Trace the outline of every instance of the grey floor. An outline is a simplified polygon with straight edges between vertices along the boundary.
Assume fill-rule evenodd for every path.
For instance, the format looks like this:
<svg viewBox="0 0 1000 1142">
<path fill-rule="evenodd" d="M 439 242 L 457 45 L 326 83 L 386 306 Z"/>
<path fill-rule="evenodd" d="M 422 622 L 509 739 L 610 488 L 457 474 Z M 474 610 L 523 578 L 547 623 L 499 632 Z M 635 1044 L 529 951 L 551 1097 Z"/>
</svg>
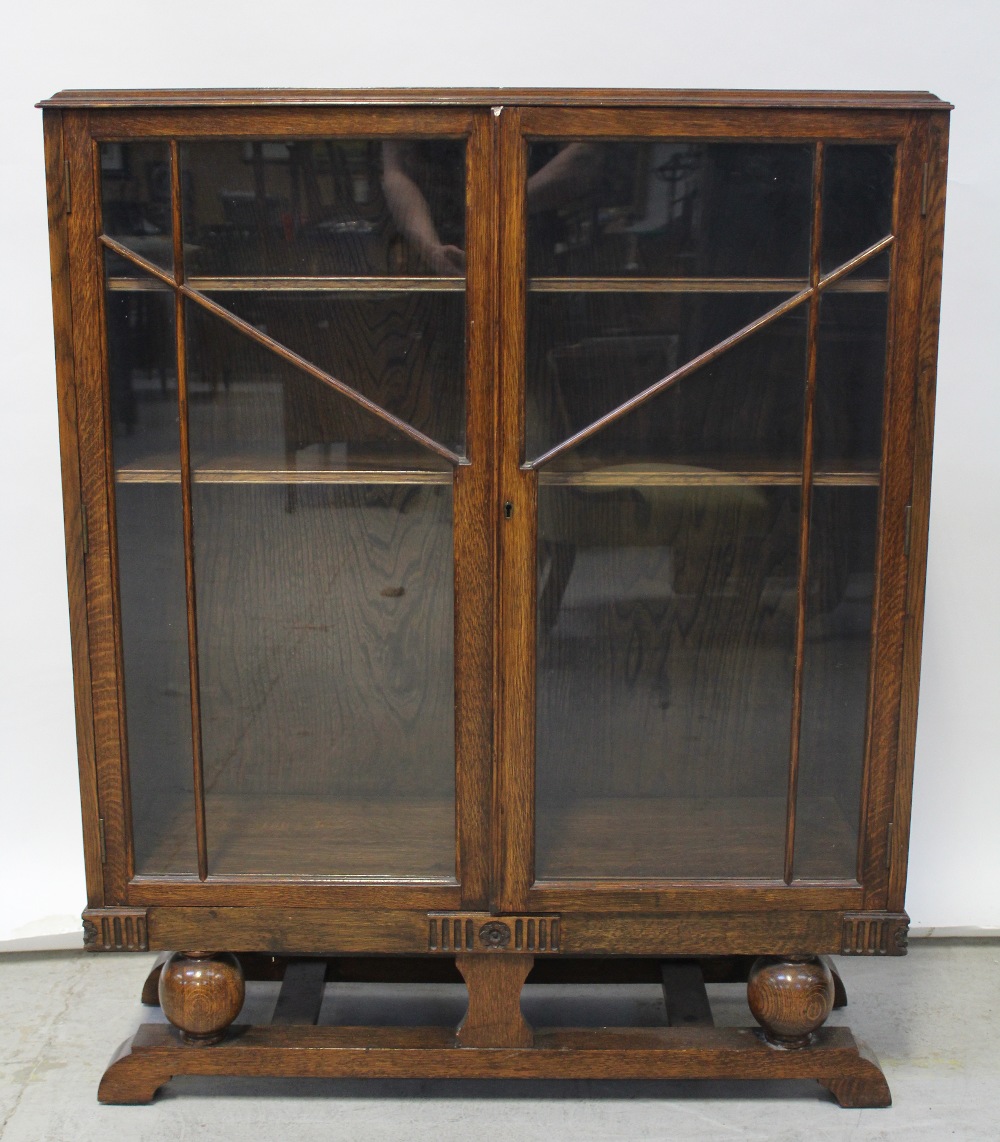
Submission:
<svg viewBox="0 0 1000 1142">
<path fill-rule="evenodd" d="M 767 1139 L 771 1142 L 806 1139 L 1000 1139 L 1000 940 L 918 940 L 903 960 L 841 959 L 850 1006 L 831 1015 L 831 1023 L 845 1023 L 874 1049 L 886 1071 L 895 1102 L 888 1110 L 841 1110 L 816 1083 L 433 1082 L 316 1080 L 175 1079 L 147 1107 L 101 1107 L 96 1101 L 96 1086 L 111 1052 L 140 1022 L 160 1017 L 136 1001 L 152 955 L 0 954 L 0 1137 L 6 1142 L 76 1142 L 113 1137 L 136 1142 L 157 1139 L 321 1140 L 460 1140 L 482 1138 L 525 1140 Z M 420 985 L 394 990 L 354 984 L 328 993 L 320 1022 L 404 1021 L 418 1015 L 449 1019 L 462 1012 L 462 994 L 456 987 L 434 1002 Z M 569 989 L 526 989 L 525 1008 L 534 1022 L 564 1021 L 566 1007 L 574 1000 L 577 1022 L 657 1022 L 663 1017 L 658 988 L 613 988 L 588 1001 Z M 712 987 L 709 992 L 720 1025 L 749 1022 L 740 987 Z M 266 1019 L 277 985 L 258 985 L 242 1018 Z"/>
</svg>

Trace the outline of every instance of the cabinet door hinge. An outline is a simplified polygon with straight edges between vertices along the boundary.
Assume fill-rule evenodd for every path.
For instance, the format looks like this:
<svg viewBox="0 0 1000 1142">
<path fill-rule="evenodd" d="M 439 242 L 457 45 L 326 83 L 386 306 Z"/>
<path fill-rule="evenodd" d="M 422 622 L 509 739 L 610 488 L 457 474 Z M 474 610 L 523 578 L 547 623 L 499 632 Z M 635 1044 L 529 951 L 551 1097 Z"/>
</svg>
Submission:
<svg viewBox="0 0 1000 1142">
<path fill-rule="evenodd" d="M 885 866 L 887 869 L 891 868 L 892 860 L 892 846 L 894 825 L 894 821 L 890 821 L 888 825 L 886 837 L 886 847 Z"/>
<path fill-rule="evenodd" d="M 69 215 L 72 211 L 71 182 L 70 177 L 70 164 L 67 159 L 64 163 L 64 195 L 65 213 Z"/>
<path fill-rule="evenodd" d="M 907 504 L 904 509 L 904 526 L 903 549 L 905 557 L 909 557 L 911 540 L 911 524 L 912 504 Z"/>
<path fill-rule="evenodd" d="M 923 164 L 922 178 L 921 201 L 921 216 L 926 216 L 927 212 L 928 198 L 929 166 L 929 162 Z"/>
<path fill-rule="evenodd" d="M 105 822 L 103 817 L 99 817 L 98 824 L 100 855 L 102 865 L 107 863 L 106 841 L 105 834 Z"/>
<path fill-rule="evenodd" d="M 81 518 L 82 540 L 82 549 L 85 556 L 89 554 L 89 529 L 87 509 L 85 504 L 81 502 Z"/>
</svg>

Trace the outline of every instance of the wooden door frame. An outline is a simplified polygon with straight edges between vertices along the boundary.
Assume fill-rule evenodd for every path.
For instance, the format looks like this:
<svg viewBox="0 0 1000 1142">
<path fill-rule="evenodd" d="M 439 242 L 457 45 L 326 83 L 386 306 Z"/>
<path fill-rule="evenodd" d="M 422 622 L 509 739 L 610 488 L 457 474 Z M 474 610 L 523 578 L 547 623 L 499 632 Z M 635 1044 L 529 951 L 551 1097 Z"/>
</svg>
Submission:
<svg viewBox="0 0 1000 1142">
<path fill-rule="evenodd" d="M 488 896 L 491 798 L 494 574 L 493 482 L 495 227 L 495 125 L 488 109 L 471 107 L 350 107 L 132 108 L 124 107 L 45 109 L 51 184 L 61 189 L 50 208 L 64 210 L 65 282 L 57 283 L 57 329 L 71 320 L 72 346 L 59 354 L 60 413 L 66 424 L 63 451 L 71 598 L 85 599 L 86 623 L 74 623 L 73 644 L 78 678 L 91 684 L 76 691 L 90 709 L 80 712 L 79 745 L 90 906 L 295 904 L 300 907 L 369 906 L 404 908 L 485 907 Z M 465 138 L 467 142 L 466 426 L 468 463 L 454 468 L 456 882 L 279 876 L 228 877 L 135 876 L 122 679 L 122 657 L 114 514 L 114 476 L 111 446 L 100 217 L 98 144 L 103 141 L 290 137 Z M 86 518 L 86 548 L 78 523 L 70 530 L 74 496 Z M 60 227 L 53 225 L 53 242 L 59 245 Z"/>
<path fill-rule="evenodd" d="M 807 909 L 902 910 L 911 779 L 923 577 L 906 592 L 910 558 L 922 565 L 925 547 L 936 323 L 917 340 L 939 294 L 947 111 L 873 110 L 728 109 L 726 113 L 698 108 L 635 109 L 542 107 L 505 108 L 501 116 L 500 391 L 499 502 L 511 505 L 510 517 L 498 521 L 499 586 L 495 816 L 497 826 L 491 911 L 501 913 L 582 909 L 593 912 L 628 910 Z M 857 875 L 855 881 L 725 881 L 615 880 L 534 881 L 536 536 L 537 474 L 521 468 L 524 433 L 526 144 L 532 137 L 609 138 L 643 139 L 691 137 L 738 141 L 891 143 L 897 146 L 891 286 L 888 318 L 877 558 Z M 926 164 L 933 123 L 932 156 L 938 156 L 930 184 L 932 226 L 926 226 Z M 915 407 L 918 351 L 921 379 L 920 408 Z M 899 705 L 905 680 L 907 705 L 902 725 Z M 906 537 L 910 512 L 920 523 Z M 919 419 L 916 453 L 913 428 L 915 414 Z"/>
</svg>

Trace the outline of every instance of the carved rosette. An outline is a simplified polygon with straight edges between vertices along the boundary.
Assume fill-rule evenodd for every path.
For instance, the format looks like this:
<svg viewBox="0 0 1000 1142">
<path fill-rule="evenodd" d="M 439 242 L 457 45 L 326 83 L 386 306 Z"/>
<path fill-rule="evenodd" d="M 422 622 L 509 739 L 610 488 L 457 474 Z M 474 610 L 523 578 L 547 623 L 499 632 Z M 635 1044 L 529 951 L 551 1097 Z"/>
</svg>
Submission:
<svg viewBox="0 0 1000 1142">
<path fill-rule="evenodd" d="M 481 927 L 478 935 L 480 944 L 484 947 L 490 949 L 503 949 L 511 943 L 511 929 L 507 924 L 500 921 L 491 921 Z"/>
<path fill-rule="evenodd" d="M 483 953 L 558 953 L 561 949 L 561 924 L 559 915 L 505 915 L 499 918 L 488 913 L 460 912 L 448 913 L 428 913 L 428 952 L 454 954 Z"/>
</svg>

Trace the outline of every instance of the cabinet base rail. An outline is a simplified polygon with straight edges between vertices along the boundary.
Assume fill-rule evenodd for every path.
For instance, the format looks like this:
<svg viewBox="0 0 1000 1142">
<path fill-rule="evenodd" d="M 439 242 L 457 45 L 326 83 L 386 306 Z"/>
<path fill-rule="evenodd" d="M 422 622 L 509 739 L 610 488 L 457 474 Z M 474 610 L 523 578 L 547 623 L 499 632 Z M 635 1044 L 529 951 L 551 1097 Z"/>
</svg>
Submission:
<svg viewBox="0 0 1000 1142">
<path fill-rule="evenodd" d="M 431 1026 L 316 1026 L 332 961 L 314 959 L 271 960 L 247 957 L 249 978 L 284 978 L 270 1025 L 227 1024 L 242 997 L 243 977 L 235 957 L 204 952 L 160 958 L 143 992 L 144 1002 L 154 1002 L 153 985 L 172 1025 L 146 1022 L 116 1053 L 102 1079 L 97 1097 L 107 1104 L 148 1104 L 164 1084 L 177 1075 L 265 1077 L 466 1079 L 816 1079 L 844 1107 L 888 1107 L 890 1091 L 876 1058 L 847 1028 L 820 1026 L 832 1006 L 846 1003 L 842 984 L 819 957 L 761 957 L 743 974 L 736 963 L 721 977 L 716 963 L 693 960 L 664 960 L 660 966 L 667 1026 L 531 1028 L 520 1011 L 520 989 L 531 968 L 531 956 L 456 956 L 456 965 L 469 990 L 469 1009 L 458 1028 Z M 748 980 L 748 1001 L 761 1027 L 714 1027 L 704 980 L 735 977 Z"/>
</svg>

